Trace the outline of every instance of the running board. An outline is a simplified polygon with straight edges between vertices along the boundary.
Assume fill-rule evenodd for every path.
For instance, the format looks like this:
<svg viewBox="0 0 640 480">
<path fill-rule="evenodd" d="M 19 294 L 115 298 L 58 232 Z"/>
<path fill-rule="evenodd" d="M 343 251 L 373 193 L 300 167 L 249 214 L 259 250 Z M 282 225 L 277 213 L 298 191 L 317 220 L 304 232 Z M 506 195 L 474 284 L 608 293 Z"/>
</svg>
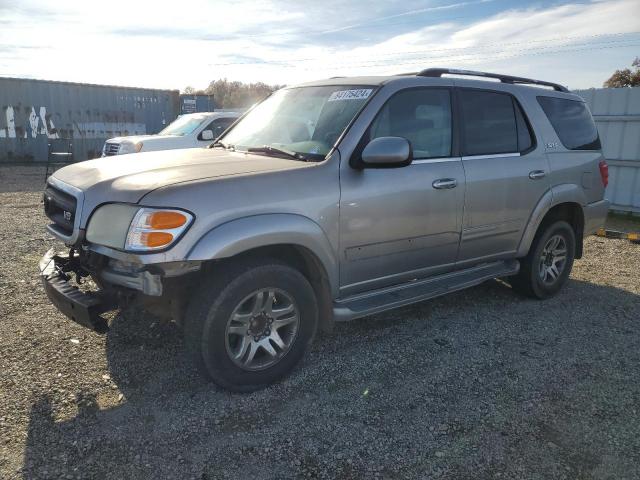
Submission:
<svg viewBox="0 0 640 480">
<path fill-rule="evenodd" d="M 520 265 L 518 260 L 509 260 L 484 264 L 463 270 L 452 272 L 421 280 L 416 280 L 404 284 L 355 295 L 334 302 L 333 312 L 335 321 L 346 321 L 414 303 L 429 299 L 480 284 L 485 281 L 498 277 L 514 275 L 518 273 Z"/>
</svg>

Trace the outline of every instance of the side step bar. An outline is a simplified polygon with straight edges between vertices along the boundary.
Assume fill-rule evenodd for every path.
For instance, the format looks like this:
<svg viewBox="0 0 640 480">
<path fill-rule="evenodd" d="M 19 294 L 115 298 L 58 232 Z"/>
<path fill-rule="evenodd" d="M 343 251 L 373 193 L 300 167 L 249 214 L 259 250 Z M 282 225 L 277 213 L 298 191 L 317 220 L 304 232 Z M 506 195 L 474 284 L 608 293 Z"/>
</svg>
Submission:
<svg viewBox="0 0 640 480">
<path fill-rule="evenodd" d="M 485 281 L 498 277 L 514 275 L 518 273 L 520 266 L 518 259 L 484 264 L 463 270 L 444 274 L 395 286 L 355 295 L 334 302 L 333 312 L 335 321 L 346 321 L 418 302 L 477 285 Z"/>
</svg>

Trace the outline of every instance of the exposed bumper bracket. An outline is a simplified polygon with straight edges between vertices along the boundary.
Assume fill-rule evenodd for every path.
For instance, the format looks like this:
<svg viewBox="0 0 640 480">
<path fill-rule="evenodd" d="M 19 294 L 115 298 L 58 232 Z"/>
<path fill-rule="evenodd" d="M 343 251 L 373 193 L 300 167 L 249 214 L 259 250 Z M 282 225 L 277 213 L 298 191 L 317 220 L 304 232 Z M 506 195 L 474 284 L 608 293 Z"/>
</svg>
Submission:
<svg viewBox="0 0 640 480">
<path fill-rule="evenodd" d="M 100 333 L 108 332 L 108 323 L 100 314 L 117 308 L 117 300 L 101 291 L 95 292 L 84 292 L 70 283 L 69 278 L 65 271 L 65 266 L 74 259 L 55 255 L 53 248 L 40 260 L 40 274 L 47 296 L 59 311 L 76 323 Z"/>
</svg>

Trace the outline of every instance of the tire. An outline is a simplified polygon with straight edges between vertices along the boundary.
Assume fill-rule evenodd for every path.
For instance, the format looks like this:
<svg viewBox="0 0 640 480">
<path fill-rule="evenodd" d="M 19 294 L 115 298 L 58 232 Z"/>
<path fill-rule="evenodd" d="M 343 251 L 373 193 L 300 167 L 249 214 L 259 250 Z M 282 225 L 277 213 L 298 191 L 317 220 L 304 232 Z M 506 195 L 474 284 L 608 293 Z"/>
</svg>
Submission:
<svg viewBox="0 0 640 480">
<path fill-rule="evenodd" d="M 575 256 L 576 242 L 574 230 L 566 221 L 556 221 L 541 226 L 534 239 L 528 255 L 520 260 L 521 267 L 519 273 L 509 280 L 514 290 L 526 296 L 539 299 L 545 299 L 556 295 L 566 282 L 570 274 Z M 566 251 L 564 261 L 559 260 L 562 250 Z M 553 244 L 558 238 L 560 243 Z M 551 267 L 555 264 L 555 269 Z"/>
<path fill-rule="evenodd" d="M 247 260 L 225 265 L 213 272 L 196 291 L 189 303 L 184 322 L 185 345 L 188 354 L 201 372 L 219 386 L 228 390 L 238 392 L 249 392 L 263 388 L 289 374 L 302 358 L 314 338 L 318 324 L 318 306 L 314 290 L 306 278 L 297 270 L 276 260 Z M 270 344 L 272 353 L 267 352 Z"/>
</svg>

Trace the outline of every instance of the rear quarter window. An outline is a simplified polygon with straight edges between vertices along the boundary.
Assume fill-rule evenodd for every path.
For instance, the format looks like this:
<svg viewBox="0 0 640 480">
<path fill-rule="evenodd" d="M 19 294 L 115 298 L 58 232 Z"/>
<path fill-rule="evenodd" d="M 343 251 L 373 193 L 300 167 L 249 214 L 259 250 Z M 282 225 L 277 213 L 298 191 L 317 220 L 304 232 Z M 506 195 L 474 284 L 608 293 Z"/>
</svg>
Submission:
<svg viewBox="0 0 640 480">
<path fill-rule="evenodd" d="M 601 145 L 597 129 L 592 117 L 584 102 L 554 97 L 539 96 L 537 99 L 544 112 L 549 120 L 563 145 L 570 150 L 599 150 Z"/>
</svg>

